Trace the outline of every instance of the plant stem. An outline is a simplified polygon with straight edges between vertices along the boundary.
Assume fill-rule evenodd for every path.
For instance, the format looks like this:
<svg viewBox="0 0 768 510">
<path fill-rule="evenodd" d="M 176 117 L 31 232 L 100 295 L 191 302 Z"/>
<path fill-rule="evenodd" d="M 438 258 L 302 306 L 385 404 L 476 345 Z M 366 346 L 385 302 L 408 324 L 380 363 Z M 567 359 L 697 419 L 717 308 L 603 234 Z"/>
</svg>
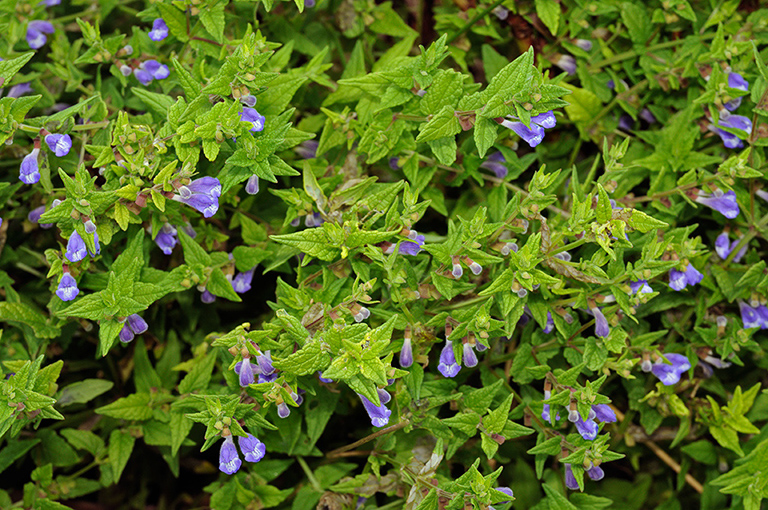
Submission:
<svg viewBox="0 0 768 510">
<path fill-rule="evenodd" d="M 402 429 L 411 423 L 407 420 L 405 420 L 396 424 L 375 432 L 367 436 L 366 437 L 348 445 L 338 448 L 327 453 L 325 457 L 332 458 L 336 457 L 341 453 L 356 448 L 381 436 Z"/>
<path fill-rule="evenodd" d="M 687 39 L 679 39 L 677 40 L 669 41 L 646 47 L 641 49 L 640 52 L 636 50 L 632 50 L 615 55 L 592 65 L 587 69 L 591 74 L 603 67 L 626 60 L 639 56 L 641 53 L 651 52 L 662 49 L 670 48 L 687 42 Z M 715 34 L 704 34 L 697 39 L 702 40 L 713 39 Z"/>
<path fill-rule="evenodd" d="M 298 462 L 307 476 L 314 490 L 318 492 L 323 492 L 323 488 L 306 462 L 301 456 L 297 456 L 296 458 Z"/>
</svg>

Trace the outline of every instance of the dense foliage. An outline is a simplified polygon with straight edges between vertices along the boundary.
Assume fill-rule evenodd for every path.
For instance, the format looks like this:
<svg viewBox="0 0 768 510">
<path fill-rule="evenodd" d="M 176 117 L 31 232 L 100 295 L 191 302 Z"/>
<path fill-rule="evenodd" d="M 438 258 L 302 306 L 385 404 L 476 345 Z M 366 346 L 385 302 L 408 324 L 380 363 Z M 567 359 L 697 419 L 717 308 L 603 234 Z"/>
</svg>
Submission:
<svg viewBox="0 0 768 510">
<path fill-rule="evenodd" d="M 768 273 L 764 259 L 768 238 L 768 163 L 768 10 L 749 0 L 476 0 L 384 2 L 369 0 L 156 0 L 1 0 L 0 5 L 0 139 L 3 143 L 0 181 L 0 356 L 4 376 L 0 398 L 0 507 L 47 509 L 197 508 L 392 509 L 759 509 L 768 492 Z"/>
</svg>

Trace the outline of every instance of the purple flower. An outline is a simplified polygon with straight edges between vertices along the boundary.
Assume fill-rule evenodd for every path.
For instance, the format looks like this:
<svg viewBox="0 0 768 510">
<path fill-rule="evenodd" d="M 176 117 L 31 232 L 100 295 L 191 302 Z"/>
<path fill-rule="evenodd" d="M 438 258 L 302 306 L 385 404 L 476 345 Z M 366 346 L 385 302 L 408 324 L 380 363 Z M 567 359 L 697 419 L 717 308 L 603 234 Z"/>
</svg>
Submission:
<svg viewBox="0 0 768 510">
<path fill-rule="evenodd" d="M 76 281 L 67 270 L 62 275 L 57 288 L 56 295 L 63 301 L 72 301 L 79 293 Z"/>
<path fill-rule="evenodd" d="M 575 58 L 571 55 L 560 55 L 557 61 L 554 62 L 555 65 L 560 68 L 568 74 L 573 76 L 576 72 L 576 62 Z"/>
<path fill-rule="evenodd" d="M 547 314 L 547 318 L 545 326 L 542 331 L 546 334 L 547 334 L 551 333 L 554 329 L 554 323 L 552 315 L 550 311 L 548 311 Z"/>
<path fill-rule="evenodd" d="M 736 199 L 736 195 L 734 191 L 730 190 L 724 194 L 718 187 L 712 194 L 700 191 L 696 201 L 719 212 L 729 219 L 734 219 L 739 215 L 740 211 L 739 206 Z"/>
<path fill-rule="evenodd" d="M 631 131 L 634 126 L 634 120 L 630 116 L 625 114 L 620 116 L 618 124 L 618 128 L 627 131 Z"/>
<path fill-rule="evenodd" d="M 595 332 L 596 336 L 603 338 L 607 337 L 610 333 L 610 327 L 607 320 L 602 312 L 599 307 L 595 306 L 596 307 L 589 308 L 595 318 Z"/>
<path fill-rule="evenodd" d="M 248 194 L 253 195 L 257 194 L 259 190 L 259 180 L 258 176 L 254 174 L 248 179 L 245 188 L 245 190 Z"/>
<path fill-rule="evenodd" d="M 248 433 L 246 437 L 238 437 L 238 443 L 246 461 L 255 463 L 260 461 L 265 456 L 266 450 L 264 443 L 249 433 Z"/>
<path fill-rule="evenodd" d="M 182 186 L 178 189 L 179 195 L 174 195 L 173 199 L 181 202 L 197 210 L 202 213 L 204 217 L 208 218 L 214 215 L 217 211 L 219 206 L 218 199 L 221 194 L 221 185 L 218 179 L 211 177 L 203 177 L 192 181 L 188 186 Z"/>
<path fill-rule="evenodd" d="M 220 448 L 219 461 L 219 469 L 226 474 L 231 475 L 237 472 L 242 464 L 231 435 L 225 438 Z"/>
<path fill-rule="evenodd" d="M 165 64 L 160 64 L 157 60 L 152 59 L 144 62 L 140 64 L 140 68 L 147 72 L 155 79 L 160 80 L 164 79 L 168 77 L 170 73 L 169 69 Z"/>
<path fill-rule="evenodd" d="M 94 234 L 96 232 L 97 228 L 95 224 L 92 220 L 88 219 L 84 224 L 84 226 L 86 233 L 90 234 Z"/>
<path fill-rule="evenodd" d="M 461 369 L 461 367 L 456 361 L 455 355 L 453 351 L 452 341 L 446 339 L 446 344 L 442 350 L 440 355 L 440 359 L 438 369 L 443 376 L 451 378 L 455 377 Z"/>
<path fill-rule="evenodd" d="M 67 155 L 72 147 L 72 142 L 71 137 L 67 134 L 50 134 L 45 136 L 45 141 L 49 148 L 58 157 L 62 157 Z"/>
<path fill-rule="evenodd" d="M 579 486 L 574 476 L 572 471 L 571 464 L 567 463 L 565 465 L 565 483 L 566 487 L 572 490 L 579 490 Z"/>
<path fill-rule="evenodd" d="M 43 0 L 37 5 L 44 5 L 47 7 L 55 6 L 60 4 L 62 0 Z"/>
<path fill-rule="evenodd" d="M 119 334 L 119 340 L 124 343 L 128 343 L 132 341 L 135 337 L 134 333 L 130 329 L 127 325 L 124 325 L 121 330 Z"/>
<path fill-rule="evenodd" d="M 542 419 L 546 422 L 550 422 L 551 418 L 550 404 L 543 404 L 543 409 L 541 415 Z M 544 389 L 544 400 L 548 400 L 551 396 L 551 391 Z"/>
<path fill-rule="evenodd" d="M 172 225 L 165 223 L 161 228 L 154 240 L 157 245 L 165 255 L 171 255 L 173 249 L 178 242 L 177 235 L 177 230 Z"/>
<path fill-rule="evenodd" d="M 49 21 L 35 20 L 29 22 L 26 35 L 26 39 L 31 49 L 39 49 L 47 42 L 47 38 L 45 34 L 53 34 L 55 30 L 52 24 Z"/>
<path fill-rule="evenodd" d="M 616 414 L 610 406 L 606 404 L 598 404 L 591 407 L 595 414 L 596 419 L 602 422 L 611 423 L 616 422 L 617 420 Z"/>
<path fill-rule="evenodd" d="M 726 260 L 731 253 L 736 247 L 739 244 L 740 240 L 735 240 L 731 243 L 727 232 L 723 232 L 716 238 L 715 245 L 715 251 L 722 260 Z M 746 245 L 733 257 L 733 262 L 739 262 L 746 253 L 747 249 Z"/>
<path fill-rule="evenodd" d="M 39 149 L 33 149 L 28 155 L 24 157 L 20 166 L 20 174 L 19 179 L 26 184 L 33 184 L 39 182 L 40 176 L 37 158 L 40 151 Z"/>
<path fill-rule="evenodd" d="M 38 223 L 41 215 L 45 212 L 46 208 L 45 205 L 43 205 L 31 210 L 28 214 L 28 220 L 32 223 Z"/>
<path fill-rule="evenodd" d="M 415 256 L 420 252 L 425 241 L 425 236 L 419 234 L 415 231 L 411 230 L 408 237 L 413 241 L 405 241 L 400 243 L 398 251 L 399 254 Z"/>
<path fill-rule="evenodd" d="M 235 276 L 232 282 L 232 286 L 236 293 L 242 294 L 251 290 L 251 285 L 255 269 L 254 267 L 248 271 L 239 273 Z"/>
<path fill-rule="evenodd" d="M 720 128 L 728 128 L 741 130 L 749 133 L 752 129 L 752 122 L 748 117 L 730 114 L 726 111 L 721 113 L 719 124 L 710 126 L 710 129 L 715 131 L 721 138 L 726 148 L 742 148 L 744 145 L 742 140 L 737 136 Z"/>
<path fill-rule="evenodd" d="M 509 9 L 501 5 L 499 5 L 492 10 L 492 12 L 499 20 L 503 21 L 507 19 L 509 15 Z"/>
<path fill-rule="evenodd" d="M 399 164 L 399 157 L 391 157 L 393 158 L 389 158 L 388 162 L 389 166 L 392 170 L 397 170 L 401 168 Z"/>
<path fill-rule="evenodd" d="M 274 374 L 275 370 L 272 364 L 272 360 L 270 351 L 268 350 L 263 353 L 257 356 L 256 359 L 261 374 L 265 375 L 269 375 Z"/>
<path fill-rule="evenodd" d="M 315 158 L 319 142 L 315 140 L 308 140 L 303 142 L 298 146 L 294 149 L 299 156 L 304 159 L 311 159 Z"/>
<path fill-rule="evenodd" d="M 604 478 L 604 471 L 598 466 L 593 466 L 586 471 L 590 479 L 594 481 L 598 481 Z"/>
<path fill-rule="evenodd" d="M 245 358 L 237 363 L 234 368 L 235 373 L 239 375 L 239 383 L 241 387 L 247 387 L 255 382 L 255 374 L 254 365 L 251 363 L 250 358 Z"/>
<path fill-rule="evenodd" d="M 590 40 L 584 39 L 576 39 L 574 42 L 575 45 L 585 51 L 591 51 L 593 44 Z"/>
<path fill-rule="evenodd" d="M 728 78 L 728 87 L 733 89 L 740 90 L 745 92 L 749 90 L 749 83 L 738 73 L 730 72 Z M 733 111 L 739 107 L 742 101 L 742 97 L 740 96 L 725 103 L 724 106 L 728 111 Z"/>
<path fill-rule="evenodd" d="M 384 427 L 389 423 L 389 419 L 391 415 L 391 411 L 383 404 L 376 406 L 362 394 L 358 394 L 369 417 L 373 426 L 378 427 Z"/>
<path fill-rule="evenodd" d="M 677 269 L 671 269 L 669 273 L 669 286 L 674 290 L 679 291 L 684 289 L 688 285 L 694 286 L 702 281 L 704 275 L 689 263 L 682 271 Z"/>
<path fill-rule="evenodd" d="M 412 366 L 414 360 L 413 355 L 411 339 L 410 337 L 406 336 L 402 347 L 400 353 L 399 357 L 400 367 L 407 368 Z"/>
<path fill-rule="evenodd" d="M 263 130 L 265 125 L 265 117 L 257 112 L 254 108 L 244 107 L 242 112 L 240 113 L 241 121 L 244 122 L 250 122 L 252 126 L 249 131 L 254 132 L 259 132 Z"/>
<path fill-rule="evenodd" d="M 257 102 L 257 98 L 250 94 L 246 94 L 248 95 L 241 96 L 239 99 L 240 102 L 246 106 L 251 107 L 255 106 Z"/>
<path fill-rule="evenodd" d="M 517 121 L 504 120 L 501 124 L 506 127 L 513 130 L 516 134 L 522 138 L 528 143 L 530 147 L 536 147 L 543 140 L 545 133 L 545 129 L 551 128 L 556 125 L 556 119 L 553 113 L 549 111 L 531 118 L 531 128 L 527 127 L 524 123 Z"/>
<path fill-rule="evenodd" d="M 133 72 L 138 81 L 144 85 L 149 85 L 153 80 L 152 75 L 148 72 L 140 68 L 134 68 Z"/>
<path fill-rule="evenodd" d="M 206 304 L 208 304 L 212 303 L 216 301 L 216 296 L 211 293 L 206 289 L 204 289 L 201 294 L 201 301 Z"/>
<path fill-rule="evenodd" d="M 126 323 L 133 333 L 137 335 L 142 334 L 148 330 L 148 325 L 142 317 L 137 314 L 132 314 L 127 318 Z"/>
<path fill-rule="evenodd" d="M 647 280 L 642 279 L 635 281 L 630 281 L 629 284 L 631 290 L 631 294 L 636 294 L 638 293 L 643 294 L 652 293 L 653 289 L 649 285 Z"/>
<path fill-rule="evenodd" d="M 757 326 L 764 330 L 767 325 L 761 317 L 757 310 L 742 301 L 739 301 L 739 306 L 744 329 L 757 328 Z"/>
<path fill-rule="evenodd" d="M 584 420 L 579 415 L 575 423 L 577 430 L 582 437 L 586 440 L 593 441 L 597 436 L 599 431 L 598 424 L 591 418 Z"/>
<path fill-rule="evenodd" d="M 495 174 L 497 178 L 502 179 L 508 174 L 508 170 L 504 163 L 506 162 L 505 158 L 501 152 L 497 151 L 489 156 L 480 166 L 491 171 Z"/>
<path fill-rule="evenodd" d="M 165 22 L 162 18 L 158 18 L 153 21 L 152 30 L 148 34 L 149 38 L 154 41 L 158 42 L 164 40 L 169 34 L 169 29 Z"/>
<path fill-rule="evenodd" d="M 668 386 L 673 385 L 679 382 L 680 378 L 683 373 L 692 367 L 686 356 L 679 354 L 672 353 L 663 355 L 670 363 L 668 364 L 662 360 L 656 362 L 651 366 L 651 371 L 664 385 Z"/>
<path fill-rule="evenodd" d="M 379 397 L 380 403 L 383 405 L 388 404 L 391 400 L 391 396 L 389 392 L 382 388 L 377 388 L 377 393 Z"/>
<path fill-rule="evenodd" d="M 470 343 L 463 343 L 463 362 L 466 367 L 475 367 L 478 363 L 478 359 L 476 355 L 475 351 L 473 347 Z"/>
<path fill-rule="evenodd" d="M 322 382 L 327 384 L 328 383 L 332 383 L 333 381 L 333 379 L 325 378 L 323 377 L 321 372 L 319 371 L 317 372 L 318 376 L 318 379 Z"/>
<path fill-rule="evenodd" d="M 71 262 L 77 262 L 85 258 L 87 254 L 86 246 L 82 238 L 76 230 L 74 230 L 67 243 L 66 254 L 67 259 Z"/>
<path fill-rule="evenodd" d="M 639 113 L 638 115 L 641 119 L 646 121 L 648 124 L 652 124 L 656 122 L 656 118 L 655 117 L 650 111 L 648 108 L 643 108 Z"/>
<path fill-rule="evenodd" d="M 98 235 L 97 233 L 94 233 L 94 241 L 95 253 L 91 253 L 89 249 L 87 249 L 89 255 L 93 257 L 94 256 L 99 254 L 100 252 L 100 245 Z"/>
<path fill-rule="evenodd" d="M 10 89 L 6 97 L 13 98 L 17 98 L 25 94 L 32 92 L 31 84 L 29 82 L 23 83 L 15 85 Z"/>
</svg>

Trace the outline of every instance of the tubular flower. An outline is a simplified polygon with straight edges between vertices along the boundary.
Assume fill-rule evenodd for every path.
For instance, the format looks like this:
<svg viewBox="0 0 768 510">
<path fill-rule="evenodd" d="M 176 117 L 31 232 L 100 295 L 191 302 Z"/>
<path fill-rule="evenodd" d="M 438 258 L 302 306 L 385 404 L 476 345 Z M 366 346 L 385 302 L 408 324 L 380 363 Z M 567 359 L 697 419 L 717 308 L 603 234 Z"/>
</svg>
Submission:
<svg viewBox="0 0 768 510">
<path fill-rule="evenodd" d="M 453 351 L 452 341 L 447 340 L 445 345 L 441 352 L 438 369 L 443 376 L 451 378 L 455 377 L 461 369 L 461 367 L 456 361 L 455 355 Z"/>
<path fill-rule="evenodd" d="M 412 345 L 410 336 L 406 336 L 404 340 L 403 346 L 400 351 L 399 360 L 401 367 L 406 368 L 412 366 L 414 360 L 413 357 Z"/>
<path fill-rule="evenodd" d="M 478 359 L 472 344 L 468 342 L 463 344 L 463 362 L 465 366 L 470 367 L 475 367 L 478 363 Z"/>
<path fill-rule="evenodd" d="M 79 293 L 76 281 L 67 270 L 62 275 L 55 293 L 62 301 L 72 301 Z"/>
<path fill-rule="evenodd" d="M 391 411 L 382 403 L 380 406 L 376 406 L 369 400 L 365 396 L 358 394 L 369 417 L 373 426 L 378 427 L 384 427 L 389 423 L 389 419 L 391 415 Z"/>
<path fill-rule="evenodd" d="M 595 332 L 596 336 L 603 338 L 607 337 L 610 333 L 610 327 L 607 320 L 602 312 L 599 307 L 595 306 L 596 307 L 589 308 L 595 318 Z"/>
<path fill-rule="evenodd" d="M 631 294 L 639 294 L 637 293 L 643 294 L 652 293 L 653 289 L 649 285 L 647 280 L 642 279 L 635 281 L 630 281 L 629 284 L 631 290 Z"/>
<path fill-rule="evenodd" d="M 604 478 L 605 472 L 598 466 L 594 466 L 594 464 L 591 468 L 586 471 L 590 479 L 594 481 L 598 481 Z"/>
<path fill-rule="evenodd" d="M 737 136 L 721 128 L 727 128 L 739 130 L 750 133 L 752 129 L 752 121 L 748 117 L 737 115 L 725 115 L 728 111 L 724 111 L 721 115 L 719 122 L 715 125 L 711 125 L 710 129 L 717 133 L 722 140 L 725 147 L 730 148 L 740 148 L 744 147 L 743 141 Z"/>
<path fill-rule="evenodd" d="M 719 212 L 729 219 L 734 219 L 739 215 L 740 211 L 739 206 L 736 199 L 736 195 L 734 191 L 730 190 L 724 193 L 720 189 L 716 189 L 713 193 L 704 193 L 700 191 L 698 196 L 695 201 L 713 209 Z"/>
<path fill-rule="evenodd" d="M 507 487 L 497 487 L 495 490 L 500 492 L 513 499 L 514 499 L 514 494 L 511 488 Z M 499 504 L 506 504 L 511 502 L 511 500 L 504 500 L 506 501 L 501 501 L 497 503 Z M 488 506 L 489 510 L 495 510 L 493 506 Z"/>
<path fill-rule="evenodd" d="M 543 409 L 541 415 L 542 420 L 546 422 L 550 422 L 551 416 L 550 404 L 543 404 Z M 551 396 L 551 390 L 544 389 L 544 400 L 548 400 Z"/>
<path fill-rule="evenodd" d="M 715 244 L 715 251 L 722 260 L 726 260 L 731 253 L 736 247 L 739 244 L 740 240 L 735 240 L 731 243 L 728 235 L 726 232 L 722 232 L 716 239 Z M 746 244 L 733 258 L 733 262 L 738 263 L 745 254 L 747 250 Z"/>
<path fill-rule="evenodd" d="M 565 483 L 566 487 L 572 490 L 579 490 L 579 486 L 574 476 L 572 471 L 571 464 L 567 463 L 565 465 Z"/>
<path fill-rule="evenodd" d="M 282 402 L 277 405 L 277 413 L 280 418 L 287 418 L 290 414 L 290 408 L 283 402 Z"/>
<path fill-rule="evenodd" d="M 738 73 L 730 72 L 728 78 L 728 88 L 734 89 L 746 92 L 749 90 L 749 83 Z M 729 111 L 733 111 L 741 105 L 742 97 L 740 96 L 733 99 L 724 104 L 724 107 Z"/>
<path fill-rule="evenodd" d="M 693 286 L 701 282 L 703 278 L 703 274 L 698 271 L 689 263 L 682 271 L 677 269 L 671 269 L 669 273 L 669 287 L 677 291 L 683 290 L 688 285 Z"/>
<path fill-rule="evenodd" d="M 259 177 L 255 174 L 248 178 L 245 188 L 245 190 L 248 194 L 253 195 L 257 194 L 259 190 Z"/>
<path fill-rule="evenodd" d="M 553 113 L 551 111 L 531 117 L 531 128 L 527 127 L 524 123 L 517 121 L 504 120 L 501 124 L 505 127 L 511 129 L 519 136 L 528 143 L 530 147 L 536 147 L 543 140 L 545 133 L 545 129 L 553 128 L 556 124 L 556 119 Z"/>
<path fill-rule="evenodd" d="M 67 155 L 72 147 L 72 142 L 71 137 L 67 134 L 50 134 L 45 136 L 45 141 L 49 148 L 58 157 L 62 157 Z"/>
<path fill-rule="evenodd" d="M 294 149 L 299 156 L 304 159 L 314 159 L 317 155 L 317 149 L 319 146 L 319 142 L 315 140 L 306 140 L 296 147 Z"/>
<path fill-rule="evenodd" d="M 157 60 L 152 59 L 141 63 L 138 68 L 134 69 L 134 74 L 139 81 L 145 86 L 152 82 L 154 79 L 161 80 L 167 78 L 170 74 L 170 70 L 165 64 L 160 64 Z"/>
<path fill-rule="evenodd" d="M 257 371 L 252 363 L 251 364 L 250 358 L 245 358 L 236 364 L 234 369 L 235 373 L 239 375 L 239 383 L 241 387 L 247 387 L 255 382 L 255 374 Z"/>
<path fill-rule="evenodd" d="M 137 314 L 132 314 L 127 319 L 119 335 L 120 342 L 127 343 L 133 340 L 136 335 L 140 335 L 148 330 L 148 324 Z"/>
<path fill-rule="evenodd" d="M 171 255 L 173 249 L 178 242 L 177 235 L 177 230 L 170 224 L 166 223 L 160 230 L 154 240 L 157 245 L 165 255 Z"/>
<path fill-rule="evenodd" d="M 739 301 L 739 307 L 744 329 L 757 328 L 765 329 L 768 325 L 763 319 L 756 308 L 751 307 L 742 301 Z"/>
<path fill-rule="evenodd" d="M 576 67 L 577 67 L 575 58 L 571 55 L 560 55 L 557 61 L 553 64 L 560 68 L 568 74 L 573 76 L 576 72 Z"/>
<path fill-rule="evenodd" d="M 204 217 L 209 218 L 217 212 L 219 207 L 218 200 L 221 194 L 221 185 L 218 179 L 206 176 L 195 180 L 184 186 L 182 186 L 178 189 L 179 195 L 174 195 L 173 200 L 181 202 L 197 210 L 202 213 Z"/>
<path fill-rule="evenodd" d="M 201 301 L 206 304 L 208 304 L 212 303 L 216 300 L 216 296 L 215 296 L 206 289 L 204 289 L 201 294 Z"/>
<path fill-rule="evenodd" d="M 593 44 L 590 40 L 586 39 L 575 39 L 574 44 L 580 48 L 585 51 L 591 51 Z"/>
<path fill-rule="evenodd" d="M 158 42 L 164 40 L 169 34 L 169 28 L 165 22 L 162 18 L 158 18 L 153 21 L 152 30 L 148 32 L 148 35 L 151 40 Z"/>
<path fill-rule="evenodd" d="M 79 233 L 75 230 L 70 237 L 67 244 L 66 253 L 67 259 L 71 262 L 77 262 L 85 258 L 87 254 L 87 249 L 85 243 Z"/>
<path fill-rule="evenodd" d="M 650 371 L 666 386 L 675 385 L 680 379 L 682 374 L 692 367 L 686 356 L 679 354 L 672 353 L 663 355 L 670 363 L 666 363 L 663 359 L 657 361 L 651 366 Z"/>
<path fill-rule="evenodd" d="M 251 434 L 249 432 L 246 437 L 238 437 L 238 443 L 246 461 L 255 463 L 260 461 L 265 456 L 266 450 L 265 444 Z"/>
<path fill-rule="evenodd" d="M 270 351 L 268 350 L 263 352 L 263 354 L 256 356 L 256 361 L 258 365 L 259 369 L 262 374 L 267 376 L 273 374 L 275 370 L 272 364 L 272 360 Z"/>
<path fill-rule="evenodd" d="M 497 151 L 489 156 L 480 166 L 493 172 L 497 178 L 502 179 L 508 174 L 508 170 L 505 164 L 506 160 L 501 152 Z"/>
<path fill-rule="evenodd" d="M 554 329 L 554 323 L 552 315 L 550 311 L 547 312 L 547 317 L 545 326 L 542 331 L 546 334 L 547 334 L 551 333 Z"/>
<path fill-rule="evenodd" d="M 35 20 L 29 22 L 26 34 L 26 39 L 31 49 L 38 49 L 45 45 L 47 41 L 47 36 L 44 34 L 53 34 L 55 30 L 52 24 L 49 21 Z"/>
<path fill-rule="evenodd" d="M 245 272 L 238 273 L 234 278 L 232 282 L 232 286 L 236 293 L 242 294 L 251 290 L 251 285 L 255 269 L 255 267 Z"/>
<path fill-rule="evenodd" d="M 252 124 L 252 126 L 249 131 L 254 132 L 259 132 L 263 130 L 265 125 L 265 117 L 257 112 L 254 108 L 244 107 L 242 112 L 240 113 L 240 117 L 242 122 L 248 122 Z"/>
<path fill-rule="evenodd" d="M 35 148 L 28 155 L 24 157 L 20 166 L 20 172 L 19 179 L 26 184 L 33 184 L 38 182 L 40 178 L 39 168 L 37 159 L 40 151 L 39 149 Z"/>
<path fill-rule="evenodd" d="M 225 438 L 220 448 L 219 461 L 219 470 L 226 474 L 231 475 L 237 472 L 241 466 L 242 462 L 239 457 L 237 450 L 231 435 Z"/>
</svg>

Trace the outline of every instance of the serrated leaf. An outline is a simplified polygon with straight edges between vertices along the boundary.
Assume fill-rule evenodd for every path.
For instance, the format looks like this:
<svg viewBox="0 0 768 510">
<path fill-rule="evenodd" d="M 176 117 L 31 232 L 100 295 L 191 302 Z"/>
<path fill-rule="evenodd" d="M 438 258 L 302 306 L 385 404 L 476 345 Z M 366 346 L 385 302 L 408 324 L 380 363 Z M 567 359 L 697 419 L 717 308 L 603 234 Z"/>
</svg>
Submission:
<svg viewBox="0 0 768 510">
<path fill-rule="evenodd" d="M 113 430 L 110 435 L 108 450 L 110 465 L 112 469 L 113 482 L 117 483 L 132 453 L 135 442 L 135 437 L 124 431 L 120 430 Z"/>
<path fill-rule="evenodd" d="M 136 393 L 117 400 L 108 405 L 96 408 L 95 413 L 120 419 L 133 420 L 141 421 L 150 419 L 153 413 L 150 405 L 151 399 L 149 393 Z"/>
</svg>

